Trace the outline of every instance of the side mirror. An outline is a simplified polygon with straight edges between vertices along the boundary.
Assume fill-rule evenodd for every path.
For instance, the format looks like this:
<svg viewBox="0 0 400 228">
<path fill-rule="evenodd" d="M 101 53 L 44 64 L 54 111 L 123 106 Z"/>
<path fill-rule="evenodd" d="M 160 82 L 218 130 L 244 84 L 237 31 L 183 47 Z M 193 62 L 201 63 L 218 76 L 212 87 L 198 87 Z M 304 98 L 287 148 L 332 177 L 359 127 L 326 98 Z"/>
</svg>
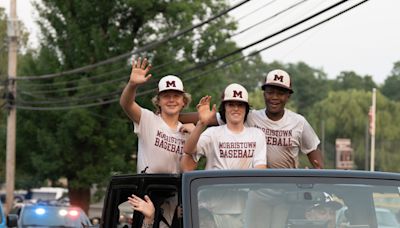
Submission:
<svg viewBox="0 0 400 228">
<path fill-rule="evenodd" d="M 6 220 L 7 227 L 17 227 L 18 223 L 18 215 L 14 214 L 10 214 L 8 215 L 7 216 L 7 222 Z"/>
</svg>

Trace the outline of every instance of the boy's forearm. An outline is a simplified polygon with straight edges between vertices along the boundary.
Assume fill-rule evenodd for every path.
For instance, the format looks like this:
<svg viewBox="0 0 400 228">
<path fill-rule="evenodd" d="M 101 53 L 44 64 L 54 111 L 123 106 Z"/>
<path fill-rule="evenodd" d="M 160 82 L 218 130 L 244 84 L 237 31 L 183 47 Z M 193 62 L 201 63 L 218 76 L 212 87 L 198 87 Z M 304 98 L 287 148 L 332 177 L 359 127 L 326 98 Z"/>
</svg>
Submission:
<svg viewBox="0 0 400 228">
<path fill-rule="evenodd" d="M 199 121 L 194 129 L 191 133 L 189 137 L 186 141 L 183 149 L 184 153 L 193 155 L 196 151 L 196 147 L 199 139 L 202 132 L 206 126 L 207 125 L 205 125 Z"/>
</svg>

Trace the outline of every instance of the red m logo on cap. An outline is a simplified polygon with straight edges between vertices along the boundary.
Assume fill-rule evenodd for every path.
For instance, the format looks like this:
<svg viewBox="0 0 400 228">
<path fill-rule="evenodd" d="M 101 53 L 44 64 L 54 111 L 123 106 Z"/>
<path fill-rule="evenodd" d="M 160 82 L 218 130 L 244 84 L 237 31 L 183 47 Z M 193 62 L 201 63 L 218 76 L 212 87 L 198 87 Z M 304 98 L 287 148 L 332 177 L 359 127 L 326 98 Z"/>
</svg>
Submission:
<svg viewBox="0 0 400 228">
<path fill-rule="evenodd" d="M 239 91 L 233 90 L 233 97 L 238 97 L 242 98 L 242 91 Z"/>
<path fill-rule="evenodd" d="M 274 81 L 278 81 L 278 80 L 283 83 L 283 76 L 282 75 L 280 76 L 276 74 L 274 77 Z"/>
<path fill-rule="evenodd" d="M 173 86 L 171 87 L 176 87 L 175 81 L 169 82 L 171 81 L 166 81 L 166 86 L 167 88 Z"/>
</svg>

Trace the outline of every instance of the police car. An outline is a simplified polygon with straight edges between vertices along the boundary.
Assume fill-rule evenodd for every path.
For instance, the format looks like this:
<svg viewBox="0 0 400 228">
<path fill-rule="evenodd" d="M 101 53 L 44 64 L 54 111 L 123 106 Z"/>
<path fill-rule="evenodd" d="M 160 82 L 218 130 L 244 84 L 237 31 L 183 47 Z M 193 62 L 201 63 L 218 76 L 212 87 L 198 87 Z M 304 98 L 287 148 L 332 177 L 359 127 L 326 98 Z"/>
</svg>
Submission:
<svg viewBox="0 0 400 228">
<path fill-rule="evenodd" d="M 92 225 L 89 219 L 85 213 L 81 208 L 68 205 L 53 201 L 40 201 L 42 202 L 21 204 L 13 209 L 7 217 L 7 226 L 10 227 L 26 228 L 35 227 L 89 227 Z"/>
<path fill-rule="evenodd" d="M 3 205 L 0 201 L 0 228 L 5 228 L 6 226 L 6 220 L 5 215 L 3 209 Z"/>
</svg>

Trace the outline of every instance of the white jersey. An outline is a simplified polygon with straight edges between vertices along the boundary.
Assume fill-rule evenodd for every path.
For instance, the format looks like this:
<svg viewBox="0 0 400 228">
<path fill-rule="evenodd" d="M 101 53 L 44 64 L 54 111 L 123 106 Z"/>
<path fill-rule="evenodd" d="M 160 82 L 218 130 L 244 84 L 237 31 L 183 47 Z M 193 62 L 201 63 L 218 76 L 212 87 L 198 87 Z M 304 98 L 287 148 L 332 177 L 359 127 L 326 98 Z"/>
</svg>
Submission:
<svg viewBox="0 0 400 228">
<path fill-rule="evenodd" d="M 264 132 L 266 140 L 268 153 L 267 156 L 268 168 L 298 168 L 298 159 L 299 151 L 306 154 L 315 150 L 321 142 L 311 126 L 303 116 L 285 108 L 283 117 L 279 121 L 274 121 L 268 118 L 264 109 L 259 110 L 251 110 L 247 117 L 246 125 L 259 128 Z"/>
<path fill-rule="evenodd" d="M 179 161 L 183 151 L 183 146 L 189 134 L 182 134 L 178 129 L 183 125 L 179 123 L 176 129 L 171 129 L 160 116 L 155 114 L 149 110 L 141 108 L 141 112 L 140 123 L 134 123 L 134 131 L 138 137 L 137 173 L 139 173 L 147 167 L 146 173 L 181 173 L 180 168 Z"/>
<path fill-rule="evenodd" d="M 256 128 L 249 127 L 245 127 L 241 133 L 232 133 L 225 124 L 224 126 L 209 127 L 202 133 L 197 144 L 197 153 L 194 160 L 199 160 L 201 156 L 205 156 L 207 159 L 206 170 L 215 169 L 219 170 L 222 169 L 248 169 L 253 168 L 258 165 L 266 165 L 267 154 L 265 137 L 262 131 Z"/>
</svg>

